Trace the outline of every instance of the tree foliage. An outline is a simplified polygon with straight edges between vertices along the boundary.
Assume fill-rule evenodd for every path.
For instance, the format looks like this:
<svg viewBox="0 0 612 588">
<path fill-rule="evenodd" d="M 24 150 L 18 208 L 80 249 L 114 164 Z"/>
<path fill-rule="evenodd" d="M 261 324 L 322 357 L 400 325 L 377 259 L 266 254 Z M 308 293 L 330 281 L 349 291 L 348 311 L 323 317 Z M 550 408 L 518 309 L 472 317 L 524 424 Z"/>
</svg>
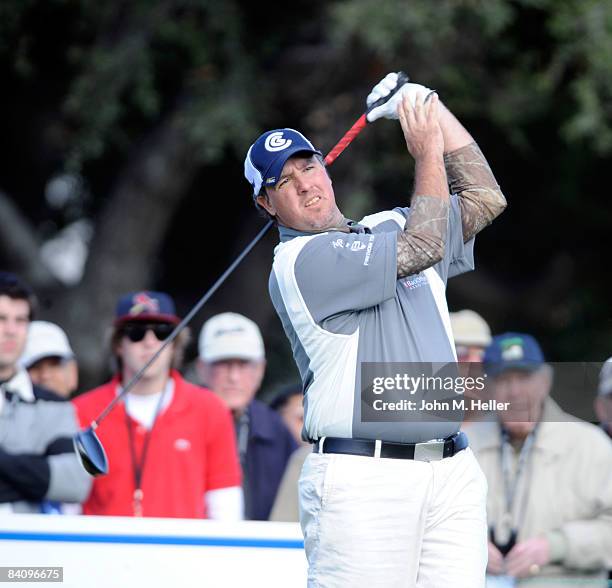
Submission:
<svg viewBox="0 0 612 588">
<path fill-rule="evenodd" d="M 610 153 L 612 78 L 612 5 L 604 0 L 516 0 L 442 0 L 437 2 L 390 0 L 351 0 L 335 4 L 330 8 L 334 23 L 334 38 L 339 47 L 356 38 L 386 63 L 402 61 L 408 55 L 418 55 L 416 71 L 458 99 L 458 107 L 467 112 L 483 114 L 513 136 L 515 141 L 526 144 L 525 125 L 562 104 L 562 135 L 569 144 L 584 139 L 600 154 Z"/>
</svg>

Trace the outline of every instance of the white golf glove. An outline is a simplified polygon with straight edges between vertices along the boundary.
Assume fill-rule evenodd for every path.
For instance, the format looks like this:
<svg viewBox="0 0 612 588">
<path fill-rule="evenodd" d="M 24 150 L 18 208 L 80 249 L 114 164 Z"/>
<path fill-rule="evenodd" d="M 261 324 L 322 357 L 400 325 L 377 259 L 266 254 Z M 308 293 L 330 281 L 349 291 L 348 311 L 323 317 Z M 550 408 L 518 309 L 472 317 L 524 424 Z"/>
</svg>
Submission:
<svg viewBox="0 0 612 588">
<path fill-rule="evenodd" d="M 379 106 L 370 111 L 366 116 L 368 122 L 372 122 L 380 118 L 398 119 L 397 110 L 398 105 L 403 96 L 408 95 L 411 102 L 414 105 L 418 93 L 421 92 L 427 97 L 432 93 L 431 89 L 419 84 L 411 83 L 405 83 L 402 87 L 385 102 Z M 390 73 L 377 84 L 373 88 L 366 100 L 366 105 L 368 109 L 376 101 L 390 94 L 397 87 L 398 75 L 397 71 Z"/>
</svg>

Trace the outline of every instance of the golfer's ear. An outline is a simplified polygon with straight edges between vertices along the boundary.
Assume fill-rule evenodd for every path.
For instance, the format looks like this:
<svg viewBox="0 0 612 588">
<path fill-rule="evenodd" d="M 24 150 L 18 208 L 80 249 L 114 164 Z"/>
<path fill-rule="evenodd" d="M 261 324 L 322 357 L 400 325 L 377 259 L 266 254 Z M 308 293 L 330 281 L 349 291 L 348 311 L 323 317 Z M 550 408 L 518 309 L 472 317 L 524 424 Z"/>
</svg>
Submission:
<svg viewBox="0 0 612 588">
<path fill-rule="evenodd" d="M 263 193 L 258 196 L 256 200 L 258 204 L 266 210 L 270 215 L 275 216 L 276 212 L 275 208 L 270 201 L 267 194 Z"/>
</svg>

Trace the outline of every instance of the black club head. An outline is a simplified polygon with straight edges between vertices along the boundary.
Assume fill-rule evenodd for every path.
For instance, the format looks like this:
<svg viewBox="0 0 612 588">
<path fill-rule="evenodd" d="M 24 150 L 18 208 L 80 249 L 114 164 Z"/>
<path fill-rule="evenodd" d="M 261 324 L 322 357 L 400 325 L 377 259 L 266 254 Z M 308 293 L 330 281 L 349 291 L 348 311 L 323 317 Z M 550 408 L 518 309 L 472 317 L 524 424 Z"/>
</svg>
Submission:
<svg viewBox="0 0 612 588">
<path fill-rule="evenodd" d="M 84 468 L 90 475 L 95 476 L 104 475 L 108 473 L 108 461 L 105 451 L 93 428 L 90 427 L 76 434 L 73 438 L 74 448 Z"/>
</svg>

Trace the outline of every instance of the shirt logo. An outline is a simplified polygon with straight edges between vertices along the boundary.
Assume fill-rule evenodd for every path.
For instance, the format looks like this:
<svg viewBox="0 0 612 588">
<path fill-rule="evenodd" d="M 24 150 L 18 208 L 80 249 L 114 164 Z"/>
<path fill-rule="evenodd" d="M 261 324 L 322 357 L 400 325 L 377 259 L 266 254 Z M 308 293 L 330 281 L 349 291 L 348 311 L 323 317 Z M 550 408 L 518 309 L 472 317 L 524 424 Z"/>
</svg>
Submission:
<svg viewBox="0 0 612 588">
<path fill-rule="evenodd" d="M 275 152 L 283 150 L 287 148 L 292 144 L 292 140 L 283 138 L 283 132 L 274 132 L 269 135 L 266 139 L 264 145 L 265 149 L 271 152 Z"/>
<path fill-rule="evenodd" d="M 345 243 L 342 238 L 338 238 L 331 242 L 334 249 L 343 248 L 349 249 L 350 251 L 357 252 L 366 249 L 366 245 L 360 241 L 347 242 Z"/>
<path fill-rule="evenodd" d="M 189 451 L 191 448 L 191 444 L 189 440 L 182 438 L 180 438 L 175 440 L 174 444 L 174 448 L 178 451 L 183 452 Z"/>
<path fill-rule="evenodd" d="M 402 283 L 407 289 L 412 290 L 419 288 L 428 284 L 427 278 L 424 276 L 419 274 L 417 275 L 408 277 L 402 280 Z"/>
</svg>

